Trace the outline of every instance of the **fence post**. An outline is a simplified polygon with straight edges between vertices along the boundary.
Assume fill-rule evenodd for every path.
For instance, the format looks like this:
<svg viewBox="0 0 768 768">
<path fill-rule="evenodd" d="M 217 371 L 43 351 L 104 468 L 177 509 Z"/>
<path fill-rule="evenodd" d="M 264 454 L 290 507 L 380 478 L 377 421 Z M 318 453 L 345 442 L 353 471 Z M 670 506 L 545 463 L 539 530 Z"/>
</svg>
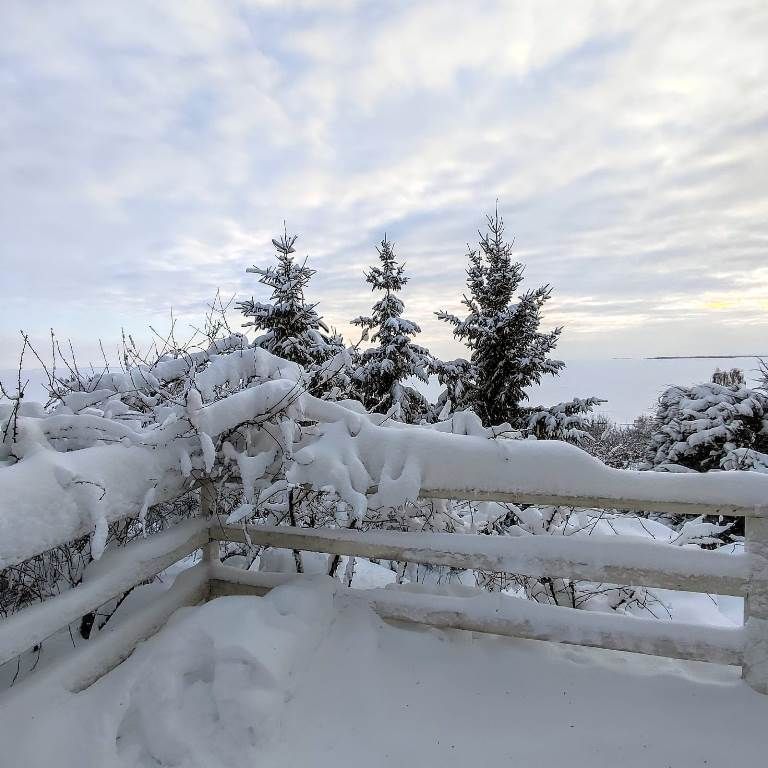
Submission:
<svg viewBox="0 0 768 768">
<path fill-rule="evenodd" d="M 206 481 L 201 485 L 200 492 L 200 499 L 201 515 L 204 517 L 211 517 L 214 515 L 216 506 L 216 490 L 214 484 L 210 481 Z M 220 563 L 220 544 L 218 540 L 213 540 L 209 539 L 208 543 L 202 547 L 203 558 L 203 562 L 209 565 L 214 565 Z"/>
<path fill-rule="evenodd" d="M 745 548 L 751 559 L 750 566 L 750 576 L 744 608 L 745 630 L 745 641 L 742 677 L 754 690 L 768 695 L 768 517 L 746 517 L 745 522 Z"/>
</svg>

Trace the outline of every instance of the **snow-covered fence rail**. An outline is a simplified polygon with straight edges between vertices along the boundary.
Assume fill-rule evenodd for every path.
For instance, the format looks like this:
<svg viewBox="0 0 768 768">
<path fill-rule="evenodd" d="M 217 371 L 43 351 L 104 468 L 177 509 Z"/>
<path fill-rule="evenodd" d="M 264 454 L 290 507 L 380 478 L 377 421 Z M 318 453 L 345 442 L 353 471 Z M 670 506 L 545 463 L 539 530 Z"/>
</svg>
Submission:
<svg viewBox="0 0 768 768">
<path fill-rule="evenodd" d="M 537 577 L 544 576 L 702 592 L 745 596 L 745 628 L 720 629 L 677 623 L 665 623 L 625 616 L 601 616 L 571 609 L 513 601 L 481 605 L 475 600 L 413 596 L 374 598 L 371 605 L 384 617 L 434 625 L 688 659 L 742 665 L 744 679 L 759 692 L 768 693 L 768 522 L 765 507 L 740 508 L 736 505 L 698 505 L 689 513 L 728 513 L 746 516 L 746 553 L 731 555 L 712 551 L 683 549 L 669 544 L 612 537 L 493 537 L 427 533 L 371 532 L 337 529 L 314 529 L 252 525 L 243 527 L 212 524 L 211 535 L 218 539 L 291 549 L 520 574 Z M 237 575 L 232 568 L 214 569 L 214 594 L 228 594 L 228 582 L 234 592 L 253 590 L 262 594 L 271 582 L 261 574 Z M 577 506 L 609 506 L 604 500 L 560 495 L 546 498 L 549 503 Z M 484 500 L 530 502 L 544 498 L 485 491 L 481 494 L 461 494 Z M 634 498 L 628 508 L 659 508 L 664 502 Z M 449 498 L 448 492 L 430 491 L 432 498 Z M 680 512 L 681 502 L 674 502 L 675 511 Z"/>
<path fill-rule="evenodd" d="M 750 555 L 729 555 L 702 550 L 683 550 L 676 546 L 644 540 L 622 541 L 617 537 L 597 536 L 581 539 L 574 537 L 496 537 L 427 533 L 373 532 L 333 529 L 324 530 L 252 525 L 242 527 L 213 524 L 210 533 L 217 539 L 290 549 L 367 557 L 470 569 L 501 571 L 532 576 L 546 576 L 724 594 L 747 595 L 750 584 Z M 485 596 L 471 599 L 389 594 L 371 599 L 372 606 L 382 617 L 431 625 L 687 659 L 729 664 L 742 664 L 746 634 L 742 629 L 724 629 L 616 615 L 609 616 L 499 596 Z M 213 572 L 213 594 L 247 593 L 249 587 L 259 595 L 278 582 L 263 574 L 239 574 L 236 569 L 219 567 Z"/>
<path fill-rule="evenodd" d="M 224 540 L 282 548 L 452 567 L 518 574 L 535 577 L 558 577 L 614 584 L 629 584 L 668 589 L 745 596 L 749 570 L 749 558 L 745 555 L 733 555 L 696 549 L 687 549 L 646 539 L 595 535 L 585 538 L 554 536 L 499 537 L 430 533 L 407 533 L 392 531 L 361 532 L 345 529 L 321 529 L 255 525 L 241 526 L 221 526 L 213 524 L 211 534 Z"/>
<path fill-rule="evenodd" d="M 64 592 L 55 598 L 29 607 L 3 620 L 0 624 L 0 664 L 7 662 L 34 645 L 38 644 L 57 631 L 159 573 L 209 542 L 209 520 L 197 518 L 182 523 L 146 539 L 140 539 L 106 555 L 92 567 L 84 583 Z"/>
<path fill-rule="evenodd" d="M 201 490 L 202 516 L 106 556 L 93 568 L 85 582 L 60 596 L 24 610 L 0 623 L 0 662 L 7 661 L 59 629 L 152 576 L 197 549 L 203 549 L 203 561 L 184 576 L 172 590 L 126 624 L 98 636 L 66 663 L 61 680 L 74 691 L 89 684 L 129 655 L 136 644 L 156 631 L 175 609 L 219 595 L 248 592 L 261 593 L 291 577 L 283 574 L 251 573 L 219 564 L 218 541 L 235 541 L 282 548 L 540 576 L 554 576 L 608 583 L 627 584 L 745 596 L 745 628 L 722 629 L 624 616 L 609 616 L 491 595 L 467 598 L 373 590 L 363 596 L 382 617 L 438 626 L 729 664 L 741 664 L 746 681 L 757 690 L 768 694 L 768 522 L 762 509 L 751 508 L 746 528 L 746 553 L 732 555 L 677 547 L 669 544 L 609 537 L 501 537 L 424 533 L 379 532 L 252 525 L 243 526 L 223 525 L 213 514 L 213 488 L 205 484 Z M 483 499 L 531 501 L 531 494 L 519 496 L 505 492 L 482 492 Z M 576 506 L 588 502 L 584 496 L 557 495 L 558 503 Z M 722 510 L 722 505 L 697 505 L 696 512 Z M 658 509 L 658 498 L 631 502 Z M 456 492 L 432 491 L 431 497 L 446 497 Z M 737 505 L 726 506 L 731 514 L 740 509 Z"/>
<path fill-rule="evenodd" d="M 676 622 L 662 623 L 651 619 L 609 614 L 602 614 L 514 599 L 498 594 L 481 593 L 471 598 L 402 592 L 394 590 L 349 590 L 346 592 L 367 601 L 376 612 L 384 618 L 434 626 L 609 649 L 734 665 L 742 664 L 743 638 L 742 630 Z M 294 574 L 255 572 L 219 565 L 212 569 L 211 597 L 235 594 L 265 594 L 271 589 L 296 578 L 310 578 Z"/>
<path fill-rule="evenodd" d="M 641 495 L 634 497 L 623 494 L 610 496 L 564 493 L 559 494 L 522 492 L 503 492 L 464 490 L 457 494 L 456 490 L 435 490 L 423 488 L 419 494 L 421 498 L 441 499 L 456 498 L 474 501 L 494 501 L 505 503 L 562 506 L 630 511 L 655 512 L 674 515 L 726 517 L 763 518 L 768 517 L 768 504 L 746 505 L 742 503 L 682 501 L 671 501 L 657 498 L 646 498 Z M 661 478 L 684 477 L 680 475 L 647 474 L 648 477 Z M 630 470 L 620 470 L 612 469 L 611 473 L 637 474 Z M 686 478 L 707 476 L 706 475 L 685 475 Z M 703 484 L 698 482 L 698 489 L 702 488 Z"/>
</svg>

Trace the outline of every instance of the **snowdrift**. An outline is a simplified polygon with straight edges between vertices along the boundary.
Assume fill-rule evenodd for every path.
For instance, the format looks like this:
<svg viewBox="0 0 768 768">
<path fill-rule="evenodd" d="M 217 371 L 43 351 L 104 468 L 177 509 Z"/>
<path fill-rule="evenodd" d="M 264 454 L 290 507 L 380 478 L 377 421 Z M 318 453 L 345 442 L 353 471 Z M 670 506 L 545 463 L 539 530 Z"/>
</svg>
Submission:
<svg viewBox="0 0 768 768">
<path fill-rule="evenodd" d="M 650 765 L 674 765 L 678 768 L 761 764 L 768 701 L 741 685 L 736 670 L 471 634 L 403 626 L 382 621 L 362 601 L 336 595 L 327 579 L 278 587 L 265 598 L 227 597 L 179 613 L 159 635 L 140 646 L 129 660 L 82 694 L 74 695 L 39 684 L 0 709 L 0 742 L 3 746 L 3 764 L 63 768 L 228 768 L 236 766 L 389 766 L 395 763 L 449 766 L 518 764 L 548 766 L 646 768 Z M 709 738 L 705 728 L 714 721 L 728 738 Z"/>
</svg>

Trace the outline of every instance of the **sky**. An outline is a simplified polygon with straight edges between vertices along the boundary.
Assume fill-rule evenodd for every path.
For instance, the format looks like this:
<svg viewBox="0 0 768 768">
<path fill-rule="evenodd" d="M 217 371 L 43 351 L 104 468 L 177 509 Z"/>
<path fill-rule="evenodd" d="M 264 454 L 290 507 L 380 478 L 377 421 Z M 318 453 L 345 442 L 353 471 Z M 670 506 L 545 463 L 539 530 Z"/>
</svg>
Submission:
<svg viewBox="0 0 768 768">
<path fill-rule="evenodd" d="M 180 328 L 198 323 L 211 296 L 267 297 L 246 267 L 271 263 L 271 238 L 286 228 L 299 234 L 298 251 L 316 271 L 309 293 L 326 320 L 354 342 L 358 337 L 348 321 L 369 309 L 372 297 L 362 275 L 385 232 L 407 265 L 406 316 L 422 325 L 421 341 L 442 357 L 463 353 L 434 310 L 459 311 L 468 249 L 496 201 L 526 272 L 526 287 L 548 282 L 554 289 L 544 323 L 565 326 L 558 353 L 564 360 L 671 354 L 768 354 L 768 4 L 763 0 L 644 2 L 314 2 L 167 0 L 37 2 L 1 0 L 0 25 L 0 368 L 15 364 L 23 328 L 44 350 L 49 327 L 87 359 L 97 356 L 97 339 L 113 350 L 124 327 L 141 339 L 166 326 L 172 309 Z"/>
</svg>

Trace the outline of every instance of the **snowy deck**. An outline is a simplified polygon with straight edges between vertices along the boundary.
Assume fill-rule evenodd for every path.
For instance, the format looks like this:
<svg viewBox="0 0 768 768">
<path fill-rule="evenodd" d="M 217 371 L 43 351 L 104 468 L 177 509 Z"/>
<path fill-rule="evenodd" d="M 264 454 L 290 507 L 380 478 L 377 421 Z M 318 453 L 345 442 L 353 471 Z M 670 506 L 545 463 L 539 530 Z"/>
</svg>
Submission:
<svg viewBox="0 0 768 768">
<path fill-rule="evenodd" d="M 346 593 L 333 594 L 326 580 L 281 586 L 264 597 L 225 597 L 178 612 L 158 635 L 142 644 L 128 660 L 80 695 L 55 691 L 41 682 L 8 702 L 0 717 L 3 765 L 111 768 L 134 766 L 222 767 L 241 766 L 501 766 L 576 768 L 722 767 L 762 765 L 765 753 L 768 698 L 752 691 L 740 678 L 737 668 L 390 623 L 378 617 L 365 602 Z"/>
</svg>

